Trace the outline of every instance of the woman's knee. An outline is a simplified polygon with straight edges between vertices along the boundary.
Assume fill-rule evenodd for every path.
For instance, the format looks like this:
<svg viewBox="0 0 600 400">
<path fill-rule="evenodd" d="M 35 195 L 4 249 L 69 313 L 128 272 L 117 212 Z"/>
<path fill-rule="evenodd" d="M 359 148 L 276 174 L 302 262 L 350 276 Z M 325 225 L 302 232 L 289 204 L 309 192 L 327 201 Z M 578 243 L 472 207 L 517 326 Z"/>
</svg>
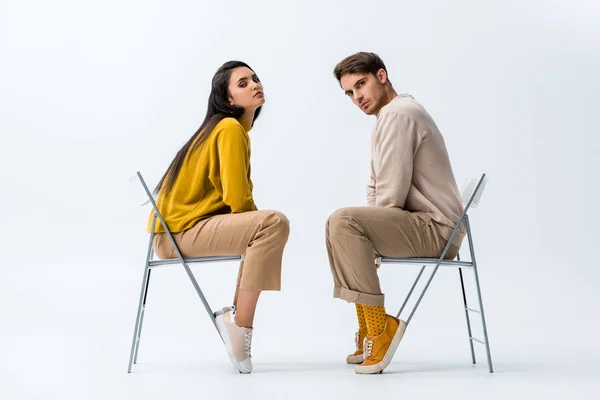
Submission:
<svg viewBox="0 0 600 400">
<path fill-rule="evenodd" d="M 287 239 L 289 235 L 290 227 L 289 220 L 282 212 L 274 210 L 267 210 L 269 211 L 264 211 L 265 215 L 265 222 L 274 229 L 279 237 Z"/>
</svg>

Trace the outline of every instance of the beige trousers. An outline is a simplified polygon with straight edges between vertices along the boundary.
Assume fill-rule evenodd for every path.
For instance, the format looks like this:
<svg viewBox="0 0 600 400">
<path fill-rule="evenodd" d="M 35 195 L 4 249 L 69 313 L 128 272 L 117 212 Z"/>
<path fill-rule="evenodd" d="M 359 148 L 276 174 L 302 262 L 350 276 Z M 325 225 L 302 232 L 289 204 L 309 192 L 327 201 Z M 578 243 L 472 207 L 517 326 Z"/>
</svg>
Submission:
<svg viewBox="0 0 600 400">
<path fill-rule="evenodd" d="M 385 207 L 355 207 L 339 209 L 331 215 L 326 224 L 326 243 L 334 285 L 334 297 L 355 303 L 378 306 L 384 305 L 384 295 L 381 291 L 379 279 L 374 260 L 378 256 L 395 257 L 419 257 L 436 258 L 440 257 L 447 243 L 437 231 L 436 225 L 427 214 L 418 212 L 409 212 L 399 208 Z M 460 248 L 452 244 L 445 258 L 453 259 Z"/>
<path fill-rule="evenodd" d="M 246 255 L 240 266 L 236 288 L 243 290 L 253 291 L 272 290 L 280 290 L 281 284 L 281 271 L 283 251 L 288 239 L 289 231 L 289 222 L 285 215 L 277 211 L 269 211 L 262 210 L 241 213 L 218 215 L 202 220 L 188 230 L 173 234 L 175 242 L 184 257 L 222 256 L 231 255 Z M 159 258 L 164 259 L 177 258 L 176 253 L 166 233 L 157 233 L 153 240 L 153 248 Z"/>
</svg>

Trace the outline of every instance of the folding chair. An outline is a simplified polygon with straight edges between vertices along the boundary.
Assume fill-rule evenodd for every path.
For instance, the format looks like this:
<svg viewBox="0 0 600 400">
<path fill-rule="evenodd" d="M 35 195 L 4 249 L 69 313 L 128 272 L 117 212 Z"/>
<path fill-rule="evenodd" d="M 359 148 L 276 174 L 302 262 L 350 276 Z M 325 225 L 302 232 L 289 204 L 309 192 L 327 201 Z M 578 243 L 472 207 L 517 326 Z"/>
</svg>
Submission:
<svg viewBox="0 0 600 400">
<path fill-rule="evenodd" d="M 408 325 L 440 266 L 449 267 L 458 267 L 462 291 L 463 301 L 466 317 L 473 365 L 476 363 L 473 341 L 485 345 L 489 372 L 493 373 L 493 369 L 486 323 L 477 266 L 473 244 L 472 233 L 470 227 L 469 218 L 467 213 L 471 207 L 477 208 L 487 182 L 486 174 L 483 174 L 479 180 L 469 179 L 461 191 L 461 198 L 464 206 L 464 210 L 460 217 L 454 230 L 442 254 L 439 259 L 431 258 L 402 258 L 380 257 L 375 260 L 375 264 L 412 264 L 423 265 L 396 317 L 399 318 L 427 266 L 436 265 L 406 321 Z M 465 221 L 469 246 L 471 261 L 461 261 L 459 253 L 456 260 L 445 260 L 444 258 L 463 220 Z M 479 305 L 479 310 L 471 308 L 467 305 L 467 301 L 462 269 L 473 269 Z M 480 314 L 483 327 L 484 340 L 476 339 L 472 334 L 469 312 Z"/>
<path fill-rule="evenodd" d="M 151 202 L 154 213 L 147 252 L 143 278 L 130 354 L 128 369 L 128 373 L 131 373 L 132 364 L 136 364 L 142 327 L 143 323 L 151 271 L 154 268 L 181 264 L 187 273 L 211 320 L 216 330 L 216 324 L 213 312 L 195 278 L 189 267 L 189 264 L 213 262 L 236 261 L 243 261 L 244 255 L 220 256 L 212 256 L 189 258 L 184 258 L 175 242 L 173 237 L 156 205 L 155 200 L 148 188 L 139 170 L 134 177 L 130 179 L 130 184 L 138 180 L 143 188 L 147 199 L 143 201 L 141 205 L 144 206 Z M 177 258 L 164 260 L 154 259 L 154 253 L 152 248 L 152 244 L 157 217 L 159 219 L 163 227 L 177 254 Z"/>
</svg>

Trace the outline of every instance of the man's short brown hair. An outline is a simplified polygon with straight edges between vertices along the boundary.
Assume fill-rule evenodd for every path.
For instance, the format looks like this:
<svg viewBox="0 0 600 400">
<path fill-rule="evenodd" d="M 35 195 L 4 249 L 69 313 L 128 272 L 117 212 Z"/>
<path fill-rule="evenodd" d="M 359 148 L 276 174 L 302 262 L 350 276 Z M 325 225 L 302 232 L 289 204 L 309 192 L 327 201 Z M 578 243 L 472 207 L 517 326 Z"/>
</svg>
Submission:
<svg viewBox="0 0 600 400">
<path fill-rule="evenodd" d="M 387 75 L 386 67 L 383 61 L 377 54 L 369 52 L 360 52 L 347 57 L 337 64 L 334 70 L 334 75 L 339 82 L 342 76 L 347 74 L 364 73 L 370 73 L 375 76 L 380 69 L 384 69 Z M 387 78 L 387 82 L 392 86 L 391 82 Z"/>
</svg>

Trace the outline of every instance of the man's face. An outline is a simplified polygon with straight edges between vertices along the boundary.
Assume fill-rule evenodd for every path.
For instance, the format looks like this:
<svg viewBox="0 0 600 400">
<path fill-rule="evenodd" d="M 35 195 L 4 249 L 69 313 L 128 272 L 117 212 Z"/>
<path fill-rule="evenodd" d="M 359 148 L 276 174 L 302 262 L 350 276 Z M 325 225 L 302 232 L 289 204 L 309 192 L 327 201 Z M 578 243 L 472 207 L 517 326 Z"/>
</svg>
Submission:
<svg viewBox="0 0 600 400">
<path fill-rule="evenodd" d="M 376 115 L 385 104 L 385 88 L 384 84 L 387 78 L 385 71 L 381 68 L 375 77 L 372 73 L 359 73 L 343 75 L 339 81 L 346 95 L 367 115 Z"/>
</svg>

